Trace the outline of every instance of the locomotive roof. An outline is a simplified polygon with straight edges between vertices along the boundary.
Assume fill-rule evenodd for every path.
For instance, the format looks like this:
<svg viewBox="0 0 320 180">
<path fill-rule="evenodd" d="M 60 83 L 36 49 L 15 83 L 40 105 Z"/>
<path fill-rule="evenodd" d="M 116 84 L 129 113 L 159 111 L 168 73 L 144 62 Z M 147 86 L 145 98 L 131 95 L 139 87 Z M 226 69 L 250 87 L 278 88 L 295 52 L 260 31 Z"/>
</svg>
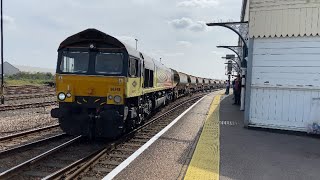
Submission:
<svg viewBox="0 0 320 180">
<path fill-rule="evenodd" d="M 154 70 L 154 65 L 170 70 L 164 66 L 164 65 L 148 56 L 136 50 L 136 49 L 129 45 L 116 38 L 98 30 L 93 28 L 90 28 L 85 30 L 71 36 L 67 38 L 63 41 L 61 43 L 58 50 L 59 50 L 67 46 L 70 46 L 76 43 L 87 42 L 98 42 L 115 45 L 117 47 L 125 49 L 128 53 L 128 54 L 132 56 L 139 57 L 137 58 L 143 57 L 146 67 L 151 70 Z M 189 76 L 192 78 L 196 78 L 200 80 L 203 80 L 204 78 L 193 76 L 180 72 L 178 72 Z"/>
<path fill-rule="evenodd" d="M 92 29 L 87 29 L 71 36 L 66 39 L 60 44 L 59 49 L 59 50 L 69 45 L 73 45 L 75 43 L 92 41 L 97 42 L 105 43 L 114 45 L 119 47 L 120 48 L 125 48 L 128 53 L 128 54 L 133 56 L 140 57 L 140 53 L 132 47 L 123 42 L 116 38 L 107 34 L 96 29 L 94 29 L 90 28 Z"/>
</svg>

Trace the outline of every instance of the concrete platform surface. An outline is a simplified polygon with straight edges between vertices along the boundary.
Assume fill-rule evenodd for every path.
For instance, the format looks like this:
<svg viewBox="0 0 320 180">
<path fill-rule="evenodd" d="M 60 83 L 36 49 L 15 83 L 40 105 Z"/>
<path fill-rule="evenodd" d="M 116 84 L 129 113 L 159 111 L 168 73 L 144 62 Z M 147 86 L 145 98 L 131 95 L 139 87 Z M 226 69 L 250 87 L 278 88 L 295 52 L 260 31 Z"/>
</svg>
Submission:
<svg viewBox="0 0 320 180">
<path fill-rule="evenodd" d="M 190 156 L 193 152 L 194 146 L 201 128 L 202 127 L 211 103 L 215 95 L 222 92 L 215 92 L 206 97 L 197 105 L 184 116 L 171 128 L 156 141 L 145 151 L 139 156 L 128 166 L 113 179 L 146 179 L 150 180 L 169 179 L 176 179 L 183 178 L 186 168 L 185 164 L 190 160 Z"/>
<path fill-rule="evenodd" d="M 222 100 L 220 107 L 220 179 L 223 180 L 228 179 L 251 180 L 295 180 L 309 179 L 320 180 L 320 139 L 307 136 L 301 136 L 276 133 L 259 129 L 252 130 L 243 128 L 243 112 L 239 111 L 239 106 L 232 105 L 233 101 L 231 96 L 230 96 Z"/>
</svg>

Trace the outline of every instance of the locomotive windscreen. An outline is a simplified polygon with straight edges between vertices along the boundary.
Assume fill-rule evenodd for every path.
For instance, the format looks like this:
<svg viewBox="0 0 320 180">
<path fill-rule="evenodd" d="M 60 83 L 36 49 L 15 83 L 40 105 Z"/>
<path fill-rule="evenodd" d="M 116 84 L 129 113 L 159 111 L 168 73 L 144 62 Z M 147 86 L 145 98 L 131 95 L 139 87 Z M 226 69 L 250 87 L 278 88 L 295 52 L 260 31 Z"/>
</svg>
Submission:
<svg viewBox="0 0 320 180">
<path fill-rule="evenodd" d="M 87 52 L 71 52 L 65 51 L 62 53 L 62 57 L 60 65 L 60 71 L 64 73 L 87 73 L 89 64 L 89 53 Z"/>
<path fill-rule="evenodd" d="M 95 64 L 95 72 L 99 74 L 120 74 L 122 73 L 123 65 L 123 54 L 121 53 L 99 53 L 96 55 Z"/>
<path fill-rule="evenodd" d="M 118 75 L 123 73 L 124 63 L 124 54 L 120 52 L 91 52 L 71 51 L 62 51 L 60 58 L 60 63 L 57 70 L 58 73 L 67 74 L 81 74 L 100 75 L 98 74 L 105 75 Z"/>
</svg>

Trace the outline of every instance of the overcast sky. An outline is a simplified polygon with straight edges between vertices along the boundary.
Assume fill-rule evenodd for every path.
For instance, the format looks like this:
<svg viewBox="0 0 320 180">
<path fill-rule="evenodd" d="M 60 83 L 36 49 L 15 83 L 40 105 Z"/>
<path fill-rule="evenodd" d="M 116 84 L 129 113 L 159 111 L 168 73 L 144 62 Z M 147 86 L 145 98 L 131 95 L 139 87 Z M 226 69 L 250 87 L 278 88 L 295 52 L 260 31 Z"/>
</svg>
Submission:
<svg viewBox="0 0 320 180">
<path fill-rule="evenodd" d="M 56 64 L 57 50 L 59 43 L 69 36 L 88 28 L 95 28 L 113 36 L 117 37 L 135 47 L 135 38 L 139 39 L 138 47 L 140 51 L 144 52 L 156 59 L 162 58 L 162 62 L 167 66 L 193 75 L 211 78 L 225 78 L 224 61 L 220 58 L 231 51 L 216 48 L 217 45 L 237 45 L 237 36 L 228 29 L 220 27 L 207 27 L 204 23 L 222 20 L 232 20 L 239 21 L 242 0 L 121 0 L 30 0 L 26 1 L 18 0 L 4 0 L 5 28 L 5 37 L 4 41 L 5 59 L 13 64 L 50 68 L 55 68 Z"/>
</svg>

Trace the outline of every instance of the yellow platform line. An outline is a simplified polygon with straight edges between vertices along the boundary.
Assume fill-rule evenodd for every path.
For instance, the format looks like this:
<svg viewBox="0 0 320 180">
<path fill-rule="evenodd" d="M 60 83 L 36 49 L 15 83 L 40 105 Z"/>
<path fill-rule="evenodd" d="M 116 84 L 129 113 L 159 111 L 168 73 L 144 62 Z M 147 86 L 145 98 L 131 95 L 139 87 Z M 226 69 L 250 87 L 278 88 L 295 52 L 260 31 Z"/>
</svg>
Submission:
<svg viewBox="0 0 320 180">
<path fill-rule="evenodd" d="M 195 180 L 203 180 L 201 179 L 208 180 L 218 180 L 219 178 L 220 151 L 219 136 L 220 136 L 219 113 L 220 101 L 221 95 L 217 95 L 212 102 L 202 131 L 194 153 L 184 178 L 186 180 L 194 179 Z"/>
</svg>

